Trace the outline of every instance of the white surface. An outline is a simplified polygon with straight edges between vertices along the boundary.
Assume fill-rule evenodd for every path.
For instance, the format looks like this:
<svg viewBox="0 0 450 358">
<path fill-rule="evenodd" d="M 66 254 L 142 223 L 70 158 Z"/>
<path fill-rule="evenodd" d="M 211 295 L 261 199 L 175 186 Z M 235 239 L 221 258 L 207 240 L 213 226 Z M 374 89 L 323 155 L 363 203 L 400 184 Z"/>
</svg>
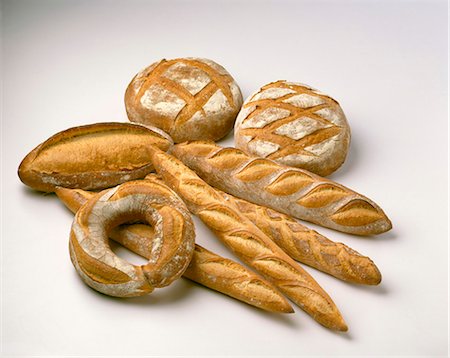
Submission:
<svg viewBox="0 0 450 358">
<path fill-rule="evenodd" d="M 3 16 L 2 227 L 2 355 L 20 355 L 270 355 L 425 355 L 447 355 L 448 280 L 447 137 L 447 2 L 370 2 L 366 1 L 332 2 L 272 2 L 58 1 L 2 1 Z M 378 237 L 360 238 L 319 228 L 320 232 L 337 241 L 341 241 L 372 258 L 383 273 L 383 283 L 377 287 L 364 287 L 347 284 L 309 268 L 310 272 L 335 300 L 351 330 L 346 334 L 335 334 L 317 324 L 297 307 L 295 314 L 287 316 L 268 314 L 183 279 L 149 296 L 135 299 L 114 299 L 95 293 L 81 282 L 68 258 L 68 235 L 72 216 L 53 195 L 44 196 L 26 189 L 15 173 L 22 158 L 38 144 L 61 129 L 94 122 L 127 120 L 122 99 L 128 82 L 138 70 L 159 59 L 183 56 L 208 57 L 225 66 L 239 83 L 245 97 L 261 85 L 279 79 L 304 82 L 337 98 L 347 115 L 353 134 L 350 156 L 343 167 L 332 178 L 374 199 L 392 219 L 394 230 Z M 226 256 L 233 257 L 197 220 L 198 242 Z M 223 143 L 232 144 L 231 136 Z"/>
</svg>

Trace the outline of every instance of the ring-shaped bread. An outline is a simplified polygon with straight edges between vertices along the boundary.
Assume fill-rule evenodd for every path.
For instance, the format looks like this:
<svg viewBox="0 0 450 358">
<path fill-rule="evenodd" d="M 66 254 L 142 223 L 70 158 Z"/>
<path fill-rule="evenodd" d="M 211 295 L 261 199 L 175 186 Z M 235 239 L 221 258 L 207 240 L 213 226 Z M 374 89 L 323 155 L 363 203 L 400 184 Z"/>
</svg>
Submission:
<svg viewBox="0 0 450 358">
<path fill-rule="evenodd" d="M 75 216 L 71 231 L 69 247 L 72 262 L 84 282 L 92 288 L 107 295 L 119 297 L 127 297 L 140 296 L 152 292 L 155 287 L 165 287 L 183 274 L 192 257 L 194 249 L 195 230 L 190 214 L 183 201 L 167 186 L 154 180 L 142 180 L 125 183 L 98 193 L 82 206 Z M 151 256 L 147 264 L 140 266 L 134 265 L 116 255 L 109 246 L 108 234 L 111 229 L 126 222 L 146 222 L 154 228 L 154 237 L 151 243 Z"/>
</svg>

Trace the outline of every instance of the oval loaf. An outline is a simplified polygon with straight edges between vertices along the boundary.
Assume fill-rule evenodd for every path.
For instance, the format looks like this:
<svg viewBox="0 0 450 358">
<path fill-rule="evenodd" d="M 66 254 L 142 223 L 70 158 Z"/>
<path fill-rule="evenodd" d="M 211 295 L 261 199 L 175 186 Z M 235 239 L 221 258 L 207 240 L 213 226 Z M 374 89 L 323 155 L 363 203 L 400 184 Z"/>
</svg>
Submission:
<svg viewBox="0 0 450 358">
<path fill-rule="evenodd" d="M 302 168 L 322 176 L 327 176 L 339 168 L 346 158 L 350 141 L 350 129 L 345 116 L 338 102 L 326 95 L 304 84 L 282 81 L 277 81 L 264 86 L 246 100 L 237 118 L 235 125 L 235 143 L 236 147 L 251 155 L 267 158 L 286 165 Z"/>
<path fill-rule="evenodd" d="M 242 104 L 242 94 L 237 84 L 231 76 L 223 67 L 211 60 L 199 58 L 180 58 L 169 60 L 162 60 L 152 64 L 137 74 L 132 80 L 125 93 L 125 103 L 128 116 L 130 121 L 155 126 L 162 129 L 171 135 L 175 142 L 200 139 L 207 140 L 217 140 L 225 136 L 233 127 L 234 122 Z"/>
<path fill-rule="evenodd" d="M 18 169 L 18 175 L 23 183 L 37 190 L 48 192 L 54 191 L 56 186 L 89 190 L 104 189 L 128 181 L 145 177 L 153 168 L 150 160 L 149 147 L 155 146 L 166 152 L 174 142 L 167 134 L 156 128 L 150 128 L 135 124 L 125 123 L 98 123 L 90 125 L 76 127 L 57 133 L 31 151 L 23 160 Z"/>
</svg>

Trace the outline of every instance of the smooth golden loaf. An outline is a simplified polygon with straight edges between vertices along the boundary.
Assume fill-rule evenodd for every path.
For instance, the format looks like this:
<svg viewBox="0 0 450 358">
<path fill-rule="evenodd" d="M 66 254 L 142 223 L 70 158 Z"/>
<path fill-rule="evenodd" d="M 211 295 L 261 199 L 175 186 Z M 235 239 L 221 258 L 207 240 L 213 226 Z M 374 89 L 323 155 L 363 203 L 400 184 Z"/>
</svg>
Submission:
<svg viewBox="0 0 450 358">
<path fill-rule="evenodd" d="M 57 186 L 95 190 L 111 187 L 124 182 L 144 177 L 153 169 L 149 157 L 149 147 L 156 146 L 166 152 L 174 142 L 167 134 L 156 128 L 151 128 L 129 123 L 98 123 L 68 129 L 54 135 L 31 151 L 22 161 L 18 170 L 18 174 L 22 182 L 36 190 L 47 192 L 53 191 Z"/>
<path fill-rule="evenodd" d="M 186 269 L 193 255 L 194 247 L 195 230 L 190 214 L 182 200 L 167 186 L 160 183 L 141 181 L 131 181 L 103 191 L 94 195 L 76 212 L 70 235 L 69 249 L 72 262 L 76 270 L 84 282 L 93 289 L 108 295 L 119 297 L 129 297 L 145 295 L 153 291 L 154 287 L 165 287 L 181 276 Z M 154 232 L 148 263 L 140 266 L 134 265 L 119 257 L 111 250 L 108 240 L 108 234 L 112 228 L 124 223 L 139 220 L 147 222 L 153 226 Z"/>
<path fill-rule="evenodd" d="M 163 179 L 185 202 L 191 212 L 195 214 L 244 262 L 255 269 L 271 282 L 283 293 L 317 321 L 328 328 L 341 331 L 346 331 L 347 327 L 338 309 L 330 297 L 302 267 L 290 257 L 238 210 L 236 206 L 226 200 L 180 161 L 174 157 L 154 147 L 152 161 L 157 172 Z"/>
<path fill-rule="evenodd" d="M 381 281 L 381 274 L 377 267 L 371 259 L 358 253 L 344 244 L 333 242 L 317 232 L 308 228 L 289 216 L 266 207 L 258 205 L 217 190 L 225 199 L 235 204 L 241 212 L 290 256 L 294 259 L 347 282 L 371 285 L 378 285 Z"/>
<path fill-rule="evenodd" d="M 350 142 L 350 129 L 345 116 L 338 102 L 332 98 L 304 84 L 282 81 L 277 81 L 263 86 L 245 101 L 235 123 L 235 147 L 253 156 L 268 158 L 285 165 L 302 168 L 322 176 L 326 176 L 332 173 L 340 167 L 346 158 Z"/>
<path fill-rule="evenodd" d="M 178 58 L 170 60 L 162 60 L 154 63 L 138 73 L 132 80 L 125 93 L 125 104 L 128 116 L 130 121 L 155 126 L 162 129 L 171 135 L 175 142 L 198 139 L 218 140 L 226 135 L 233 127 L 237 115 L 242 105 L 242 94 L 237 84 L 231 76 L 223 67 L 211 60 L 200 58 Z"/>
<path fill-rule="evenodd" d="M 271 312 L 288 313 L 294 312 L 291 305 L 271 284 L 253 272 L 236 262 L 218 255 L 196 244 L 192 258 L 183 276 L 195 282 L 251 305 Z M 150 259 L 152 255 L 152 244 L 154 237 L 154 230 L 150 225 L 138 224 L 124 224 L 112 229 L 109 234 L 110 238 L 143 257 Z M 62 202 L 74 213 L 95 194 L 84 190 L 76 189 L 56 188 L 55 192 Z M 152 176 L 148 176 L 146 180 L 157 180 Z"/>
<path fill-rule="evenodd" d="M 392 224 L 381 208 L 371 200 L 337 183 L 304 170 L 283 165 L 268 159 L 253 157 L 236 148 L 224 148 L 212 142 L 195 141 L 175 145 L 171 150 L 172 154 L 197 173 L 200 177 L 213 186 L 235 196 L 260 205 L 266 206 L 288 215 L 339 231 L 359 235 L 366 235 L 379 234 L 392 229 Z"/>
</svg>

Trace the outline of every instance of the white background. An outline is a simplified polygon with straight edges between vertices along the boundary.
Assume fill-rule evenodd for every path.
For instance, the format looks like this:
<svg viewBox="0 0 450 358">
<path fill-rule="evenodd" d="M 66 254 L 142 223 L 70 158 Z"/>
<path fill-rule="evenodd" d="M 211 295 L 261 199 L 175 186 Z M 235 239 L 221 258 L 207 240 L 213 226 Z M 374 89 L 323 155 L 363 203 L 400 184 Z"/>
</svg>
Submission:
<svg viewBox="0 0 450 358">
<path fill-rule="evenodd" d="M 18 1 L 2 1 L 3 68 L 2 151 L 2 355 L 184 355 L 293 355 L 357 355 L 447 355 L 448 320 L 447 95 L 447 2 L 367 1 L 271 1 L 224 2 L 180 1 Z M 383 283 L 377 287 L 363 287 L 345 283 L 312 269 L 308 269 L 339 306 L 351 330 L 346 334 L 329 332 L 297 308 L 295 315 L 271 315 L 183 279 L 144 298 L 117 299 L 98 294 L 81 282 L 68 258 L 68 236 L 72 216 L 55 197 L 30 191 L 18 179 L 16 172 L 21 159 L 34 147 L 58 131 L 78 125 L 104 121 L 127 121 L 123 103 L 124 90 L 134 74 L 157 59 L 188 56 L 209 57 L 227 68 L 240 85 L 245 97 L 262 85 L 280 78 L 309 84 L 339 99 L 351 125 L 353 137 L 348 161 L 331 178 L 372 198 L 387 212 L 395 229 L 378 237 L 360 238 L 319 228 L 320 232 L 373 258 L 383 274 Z M 197 242 L 225 256 L 233 257 L 197 220 Z M 138 264 L 144 261 L 117 248 L 116 252 Z M 231 134 L 223 144 L 233 144 Z"/>
</svg>

